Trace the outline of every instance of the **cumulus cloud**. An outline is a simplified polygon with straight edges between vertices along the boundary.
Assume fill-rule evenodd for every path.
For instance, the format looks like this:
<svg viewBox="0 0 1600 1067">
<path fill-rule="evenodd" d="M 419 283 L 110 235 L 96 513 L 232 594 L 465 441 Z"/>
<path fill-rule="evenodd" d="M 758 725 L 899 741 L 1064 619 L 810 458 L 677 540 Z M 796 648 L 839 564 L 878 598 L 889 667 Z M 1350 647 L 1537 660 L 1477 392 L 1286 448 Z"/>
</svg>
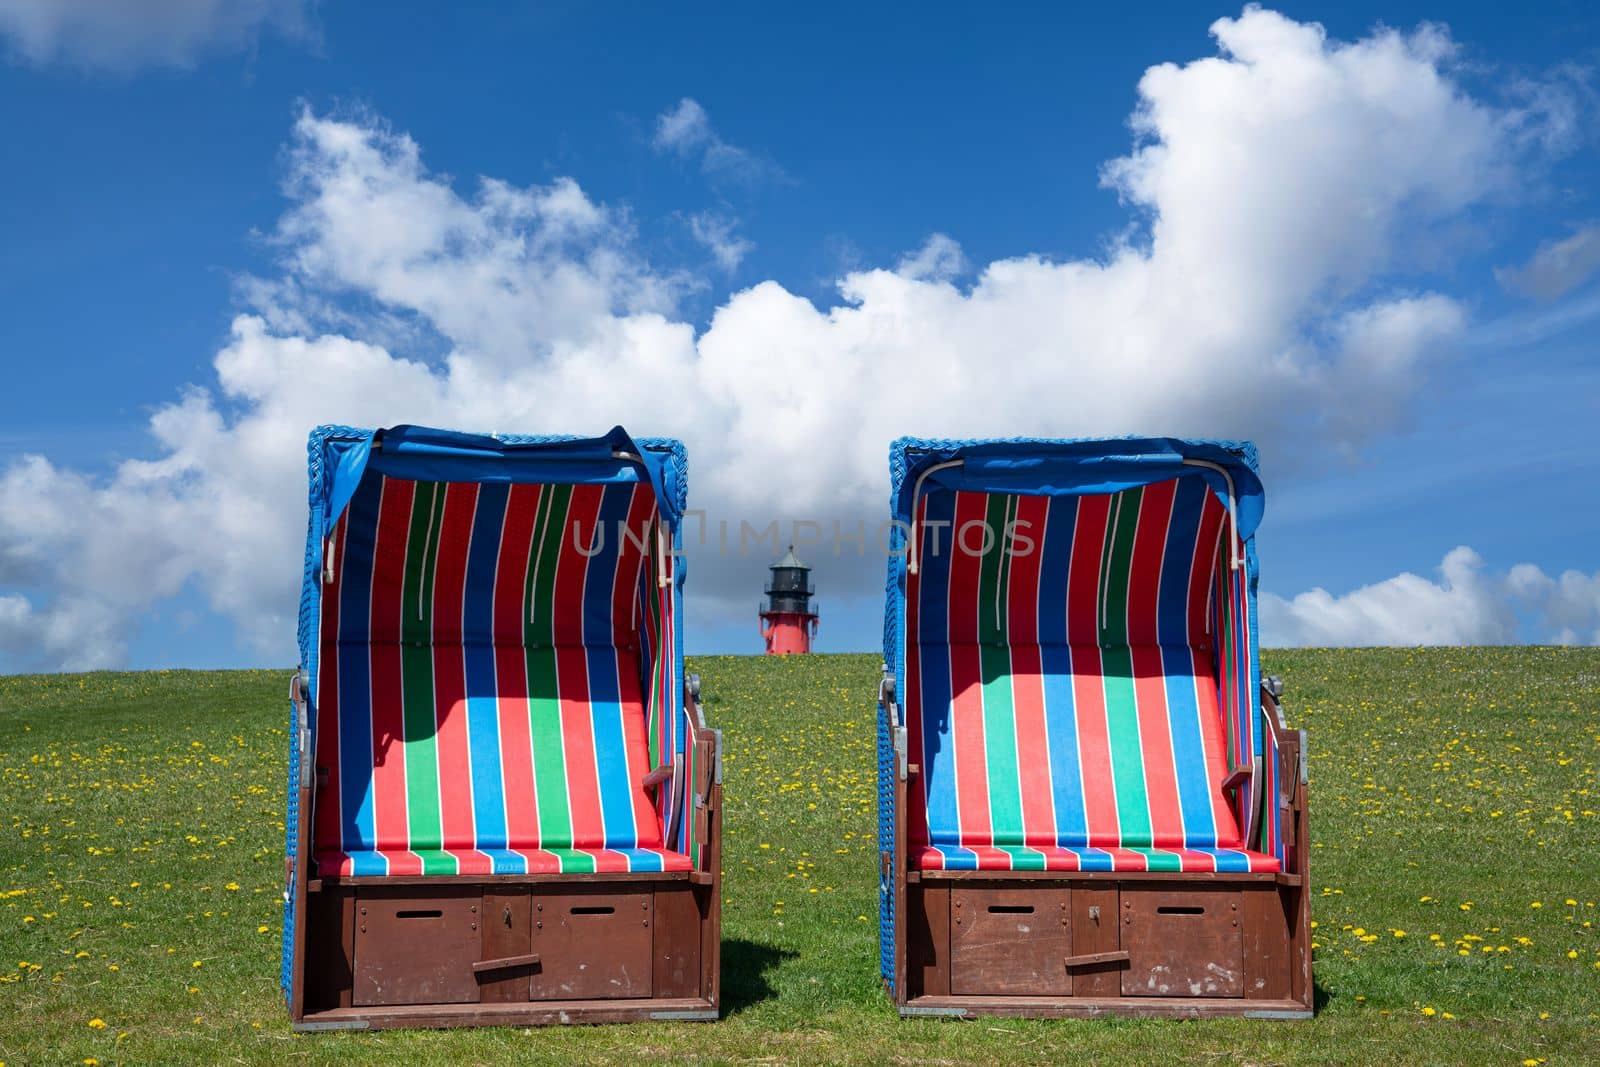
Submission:
<svg viewBox="0 0 1600 1067">
<path fill-rule="evenodd" d="M 1336 597 L 1319 587 L 1288 600 L 1266 593 L 1260 597 L 1262 643 L 1278 646 L 1405 646 L 1503 644 L 1513 641 L 1517 623 L 1506 583 L 1486 576 L 1480 555 L 1462 545 L 1448 553 L 1440 565 L 1438 582 L 1407 572 Z"/>
<path fill-rule="evenodd" d="M 104 68 L 125 72 L 141 66 L 189 67 L 206 54 L 229 52 L 250 46 L 266 27 L 291 38 L 308 39 L 313 33 L 308 0 L 142 0 L 138 3 L 122 3 L 115 0 L 0 0 L 0 32 L 8 41 L 12 51 L 27 62 L 41 65 L 61 61 L 88 68 Z"/>
<path fill-rule="evenodd" d="M 1538 640 L 1556 644 L 1600 644 L 1600 573 L 1589 575 L 1570 570 L 1553 579 L 1532 563 L 1519 563 L 1503 574 L 1487 571 L 1483 559 L 1468 546 L 1458 546 L 1443 557 L 1436 581 L 1406 572 L 1336 597 L 1320 587 L 1287 599 L 1266 592 L 1259 598 L 1262 644 L 1278 647 L 1492 645 L 1516 642 L 1520 615 L 1529 614 Z"/>
<path fill-rule="evenodd" d="M 1320 28 L 1254 8 L 1214 24 L 1217 56 L 1153 68 L 1140 80 L 1135 145 L 1102 174 L 1143 228 L 1104 258 L 1060 261 L 1024 254 L 968 268 L 955 242 L 939 234 L 889 267 L 846 272 L 829 307 L 767 280 L 726 296 L 700 332 L 678 311 L 683 294 L 703 282 L 646 260 L 624 212 L 592 200 L 572 178 L 526 187 L 487 177 L 466 188 L 427 170 L 418 144 L 373 118 L 302 115 L 294 126 L 285 189 L 289 204 L 275 235 L 282 272 L 239 285 L 250 306 L 215 357 L 216 381 L 191 390 L 152 418 L 155 454 L 96 481 L 33 456 L 0 473 L 0 582 L 26 592 L 34 624 L 69 616 L 97 629 L 93 663 L 115 663 L 136 615 L 191 582 L 265 656 L 290 657 L 304 520 L 303 453 L 306 430 L 321 421 L 374 425 L 421 422 L 473 429 L 592 433 L 621 421 L 639 434 L 679 434 L 691 446 L 694 504 L 733 522 L 793 518 L 874 527 L 883 508 L 886 442 L 903 432 L 936 435 L 1151 433 L 1257 437 L 1270 455 L 1353 447 L 1388 430 L 1464 328 L 1461 304 L 1418 283 L 1399 253 L 1415 235 L 1501 190 L 1525 147 L 1527 118 L 1469 97 L 1447 72 L 1449 43 L 1439 30 L 1380 31 L 1352 44 L 1327 39 Z M 716 560 L 691 550 L 696 617 L 744 611 L 767 560 Z M 687 99 L 657 121 L 656 145 L 706 165 L 728 150 L 697 103 Z M 836 588 L 871 588 L 882 564 L 870 554 L 829 564 Z M 1474 572 L 1469 560 L 1447 579 L 1451 591 Z"/>
<path fill-rule="evenodd" d="M 1508 577 L 1512 590 L 1523 602 L 1540 605 L 1541 620 L 1547 630 L 1540 638 L 1556 644 L 1600 644 L 1600 572 L 1589 574 L 1569 569 L 1554 579 L 1532 564 L 1520 564 L 1510 570 Z"/>
<path fill-rule="evenodd" d="M 1498 269 L 1496 273 L 1499 280 L 1507 287 L 1542 300 L 1556 299 L 1585 282 L 1600 269 L 1600 224 L 1591 224 L 1582 227 L 1566 238 L 1542 243 L 1522 267 Z"/>
</svg>

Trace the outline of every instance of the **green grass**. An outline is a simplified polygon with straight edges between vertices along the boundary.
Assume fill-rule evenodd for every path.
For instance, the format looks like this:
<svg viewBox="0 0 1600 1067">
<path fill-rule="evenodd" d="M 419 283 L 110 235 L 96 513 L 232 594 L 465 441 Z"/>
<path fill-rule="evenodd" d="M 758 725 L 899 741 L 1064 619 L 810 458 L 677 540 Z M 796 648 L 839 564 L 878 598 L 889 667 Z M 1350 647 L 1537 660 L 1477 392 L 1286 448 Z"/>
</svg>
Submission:
<svg viewBox="0 0 1600 1067">
<path fill-rule="evenodd" d="M 1600 1062 L 1600 785 L 1600 651 L 1537 649 L 1270 653 L 1266 668 L 1285 675 L 1291 724 L 1310 729 L 1318 1017 L 1313 1021 L 898 1021 L 879 988 L 876 962 L 874 721 L 875 657 L 701 658 L 709 714 L 726 738 L 725 1018 L 720 1023 L 293 1036 L 277 991 L 287 671 L 0 677 L 0 1064 L 159 1062 L 490 1063 L 513 1061 L 1060 1062 L 1072 1057 L 1160 1062 Z"/>
</svg>

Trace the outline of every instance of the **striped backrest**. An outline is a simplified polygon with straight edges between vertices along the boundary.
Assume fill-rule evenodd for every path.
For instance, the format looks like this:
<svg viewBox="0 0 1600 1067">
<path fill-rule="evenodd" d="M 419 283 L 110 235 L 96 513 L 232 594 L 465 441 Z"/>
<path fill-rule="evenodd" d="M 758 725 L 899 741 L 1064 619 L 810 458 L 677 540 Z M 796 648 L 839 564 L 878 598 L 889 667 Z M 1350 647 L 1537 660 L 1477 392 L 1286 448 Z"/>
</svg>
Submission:
<svg viewBox="0 0 1600 1067">
<path fill-rule="evenodd" d="M 666 815 L 646 794 L 641 778 L 675 752 L 672 594 L 670 553 L 661 551 L 655 495 L 648 484 L 551 485 L 404 480 L 368 470 L 329 536 L 320 600 L 316 758 L 320 780 L 313 835 L 315 851 L 660 847 Z"/>
<path fill-rule="evenodd" d="M 905 576 L 906 709 L 909 759 L 921 768 L 909 785 L 908 835 L 912 846 L 1006 846 L 1227 848 L 1240 845 L 1239 821 L 1221 785 L 1245 749 L 1222 713 L 1240 702 L 1227 691 L 1232 665 L 1218 641 L 1229 636 L 1230 575 L 1227 510 L 1198 473 L 1114 492 L 1059 496 L 931 490 L 920 497 L 914 528 L 920 565 Z"/>
</svg>

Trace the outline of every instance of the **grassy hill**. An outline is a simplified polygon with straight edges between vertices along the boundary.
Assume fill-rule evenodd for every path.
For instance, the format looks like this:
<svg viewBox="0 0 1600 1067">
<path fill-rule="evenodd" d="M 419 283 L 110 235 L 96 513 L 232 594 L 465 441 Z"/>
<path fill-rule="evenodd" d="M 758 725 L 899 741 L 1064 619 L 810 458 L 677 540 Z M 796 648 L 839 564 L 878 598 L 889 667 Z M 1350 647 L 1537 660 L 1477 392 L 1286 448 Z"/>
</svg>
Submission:
<svg viewBox="0 0 1600 1067">
<path fill-rule="evenodd" d="M 710 716 L 726 733 L 725 1017 L 720 1023 L 489 1031 L 291 1034 L 277 987 L 286 749 L 286 671 L 117 673 L 0 678 L 0 1064 L 197 1062 L 436 1063 L 663 1061 L 1060 1062 L 1070 1057 L 1156 1062 L 1600 1062 L 1600 650 L 1470 649 L 1442 651 L 1312 651 L 1268 654 L 1267 670 L 1285 675 L 1290 724 L 1310 729 L 1318 1018 L 1308 1023 L 1115 1021 L 899 1021 L 877 986 L 873 656 L 699 659 Z"/>
</svg>

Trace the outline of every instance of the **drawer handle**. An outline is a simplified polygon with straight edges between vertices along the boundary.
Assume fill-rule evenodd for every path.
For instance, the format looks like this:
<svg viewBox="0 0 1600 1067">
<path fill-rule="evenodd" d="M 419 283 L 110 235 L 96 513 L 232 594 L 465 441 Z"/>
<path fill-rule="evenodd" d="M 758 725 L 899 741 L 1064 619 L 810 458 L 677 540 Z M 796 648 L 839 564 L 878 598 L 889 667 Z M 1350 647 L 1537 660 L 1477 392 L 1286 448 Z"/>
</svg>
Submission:
<svg viewBox="0 0 1600 1067">
<path fill-rule="evenodd" d="M 1033 914 L 1035 910 L 1034 906 L 1030 905 L 989 905 L 988 912 L 992 914 Z"/>
<path fill-rule="evenodd" d="M 521 955 L 474 962 L 472 966 L 473 973 L 479 973 L 516 967 L 537 965 L 541 962 L 539 954 L 526 954 Z"/>
<path fill-rule="evenodd" d="M 397 919 L 441 918 L 443 914 L 442 910 L 436 909 L 430 910 L 400 910 L 395 913 Z"/>
<path fill-rule="evenodd" d="M 1064 962 L 1067 969 L 1111 963 L 1127 963 L 1130 959 L 1129 951 L 1124 950 L 1084 954 L 1066 957 Z"/>
<path fill-rule="evenodd" d="M 1157 913 L 1164 915 L 1202 915 L 1206 912 L 1204 906 L 1190 905 L 1163 905 L 1156 908 Z"/>
<path fill-rule="evenodd" d="M 571 908 L 570 914 L 577 915 L 607 915 L 614 914 L 615 910 L 614 906 L 579 906 Z"/>
</svg>

